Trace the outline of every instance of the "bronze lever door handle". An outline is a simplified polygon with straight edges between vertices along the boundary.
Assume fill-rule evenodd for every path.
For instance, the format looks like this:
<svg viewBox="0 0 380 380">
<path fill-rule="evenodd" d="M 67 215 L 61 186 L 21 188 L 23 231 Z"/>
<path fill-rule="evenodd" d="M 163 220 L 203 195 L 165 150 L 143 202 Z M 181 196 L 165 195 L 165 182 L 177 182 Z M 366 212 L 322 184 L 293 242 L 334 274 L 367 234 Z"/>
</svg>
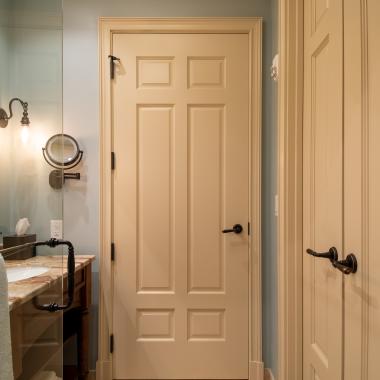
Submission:
<svg viewBox="0 0 380 380">
<path fill-rule="evenodd" d="M 339 260 L 338 259 L 338 253 L 336 248 L 334 247 L 332 247 L 326 252 L 319 253 L 309 248 L 306 251 L 309 255 L 320 258 L 325 258 L 330 259 L 331 262 Z"/>
</svg>

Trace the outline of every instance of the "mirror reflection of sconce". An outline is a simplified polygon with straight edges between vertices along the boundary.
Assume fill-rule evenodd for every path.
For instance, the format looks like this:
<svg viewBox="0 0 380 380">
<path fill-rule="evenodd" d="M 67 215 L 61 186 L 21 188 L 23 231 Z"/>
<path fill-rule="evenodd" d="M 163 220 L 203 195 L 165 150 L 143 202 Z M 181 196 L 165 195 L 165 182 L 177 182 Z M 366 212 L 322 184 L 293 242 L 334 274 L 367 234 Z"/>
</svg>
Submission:
<svg viewBox="0 0 380 380">
<path fill-rule="evenodd" d="M 61 189 L 66 179 L 71 179 L 80 180 L 80 173 L 65 173 L 65 171 L 76 167 L 81 161 L 83 157 L 83 152 L 79 147 L 78 143 L 72 136 L 65 134 L 56 134 L 48 139 L 44 148 L 42 148 L 44 159 L 49 165 L 55 168 L 49 175 L 49 183 L 52 188 L 57 189 Z"/>
<path fill-rule="evenodd" d="M 2 108 L 0 108 L 0 128 L 6 128 L 8 125 L 9 120 L 14 116 L 12 106 L 14 102 L 19 102 L 21 105 L 23 109 L 23 115 L 21 120 L 22 132 L 21 130 L 23 140 L 27 140 L 28 134 L 28 128 L 30 124 L 30 120 L 28 114 L 28 103 L 21 100 L 21 99 L 17 98 L 13 98 L 9 103 L 9 117 L 6 111 Z"/>
</svg>

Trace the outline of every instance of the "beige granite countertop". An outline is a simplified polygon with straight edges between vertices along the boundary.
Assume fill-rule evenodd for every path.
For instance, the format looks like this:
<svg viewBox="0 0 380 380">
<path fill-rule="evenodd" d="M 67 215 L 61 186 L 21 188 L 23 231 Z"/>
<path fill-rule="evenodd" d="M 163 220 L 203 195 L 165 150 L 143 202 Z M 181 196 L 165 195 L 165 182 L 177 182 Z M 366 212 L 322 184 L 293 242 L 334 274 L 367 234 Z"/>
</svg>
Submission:
<svg viewBox="0 0 380 380">
<path fill-rule="evenodd" d="M 6 260 L 6 267 L 29 266 L 37 266 L 50 267 L 49 271 L 39 276 L 34 277 L 14 282 L 8 284 L 8 291 L 9 309 L 11 310 L 19 305 L 24 303 L 30 300 L 34 297 L 50 287 L 58 281 L 62 276 L 67 277 L 67 256 L 58 255 L 60 256 L 39 256 L 24 260 Z M 95 255 L 75 255 L 75 269 L 76 271 L 86 266 L 95 260 Z"/>
</svg>

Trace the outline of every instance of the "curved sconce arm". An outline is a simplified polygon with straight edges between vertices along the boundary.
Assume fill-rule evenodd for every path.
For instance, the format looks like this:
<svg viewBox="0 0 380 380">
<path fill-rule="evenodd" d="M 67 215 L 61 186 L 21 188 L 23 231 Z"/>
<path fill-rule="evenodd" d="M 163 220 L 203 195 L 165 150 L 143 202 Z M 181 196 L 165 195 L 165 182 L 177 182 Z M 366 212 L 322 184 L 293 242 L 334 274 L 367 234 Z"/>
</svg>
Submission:
<svg viewBox="0 0 380 380">
<path fill-rule="evenodd" d="M 19 102 L 23 108 L 23 116 L 21 120 L 21 125 L 25 126 L 29 126 L 30 122 L 30 120 L 28 114 L 28 103 L 21 100 L 21 99 L 17 98 L 13 98 L 9 103 L 9 117 L 6 111 L 2 108 L 0 108 L 0 127 L 4 128 L 8 125 L 8 121 L 14 116 L 13 113 L 13 109 L 12 107 L 14 102 Z"/>
<path fill-rule="evenodd" d="M 13 115 L 13 113 L 12 106 L 15 101 L 17 101 L 22 105 L 23 109 L 23 114 L 27 116 L 28 114 L 28 103 L 21 100 L 22 99 L 17 98 L 13 98 L 9 103 L 9 111 L 10 113 L 8 119 L 11 119 Z"/>
</svg>

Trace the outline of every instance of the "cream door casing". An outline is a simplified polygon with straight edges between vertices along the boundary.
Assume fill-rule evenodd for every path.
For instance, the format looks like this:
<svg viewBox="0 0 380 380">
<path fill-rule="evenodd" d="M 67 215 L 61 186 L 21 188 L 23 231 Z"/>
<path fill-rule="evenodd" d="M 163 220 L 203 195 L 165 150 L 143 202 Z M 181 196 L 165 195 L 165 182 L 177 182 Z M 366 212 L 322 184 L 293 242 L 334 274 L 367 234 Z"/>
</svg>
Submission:
<svg viewBox="0 0 380 380">
<path fill-rule="evenodd" d="M 249 258 L 248 254 L 249 166 L 249 140 L 248 35 L 233 34 L 115 34 L 113 38 L 113 54 L 122 59 L 113 86 L 113 144 L 116 155 L 116 169 L 113 176 L 113 238 L 117 254 L 114 275 L 114 379 L 125 379 L 248 378 L 248 298 Z M 222 229 L 231 227 L 238 222 L 245 228 L 241 234 L 221 234 Z"/>
<path fill-rule="evenodd" d="M 342 195 L 343 187 L 343 133 L 342 114 L 343 110 L 342 61 L 343 57 L 342 42 L 342 0 L 306 0 L 304 11 L 305 22 L 304 35 L 304 68 L 305 72 L 304 115 L 304 184 L 303 197 L 304 253 L 308 247 L 319 252 L 326 252 L 334 245 L 341 256 L 343 247 L 343 200 Z M 343 317 L 342 313 L 343 299 L 342 289 L 343 281 L 342 274 L 333 268 L 329 260 L 308 256 L 305 252 L 303 266 L 303 380 L 342 380 L 343 344 L 342 339 Z"/>
</svg>

